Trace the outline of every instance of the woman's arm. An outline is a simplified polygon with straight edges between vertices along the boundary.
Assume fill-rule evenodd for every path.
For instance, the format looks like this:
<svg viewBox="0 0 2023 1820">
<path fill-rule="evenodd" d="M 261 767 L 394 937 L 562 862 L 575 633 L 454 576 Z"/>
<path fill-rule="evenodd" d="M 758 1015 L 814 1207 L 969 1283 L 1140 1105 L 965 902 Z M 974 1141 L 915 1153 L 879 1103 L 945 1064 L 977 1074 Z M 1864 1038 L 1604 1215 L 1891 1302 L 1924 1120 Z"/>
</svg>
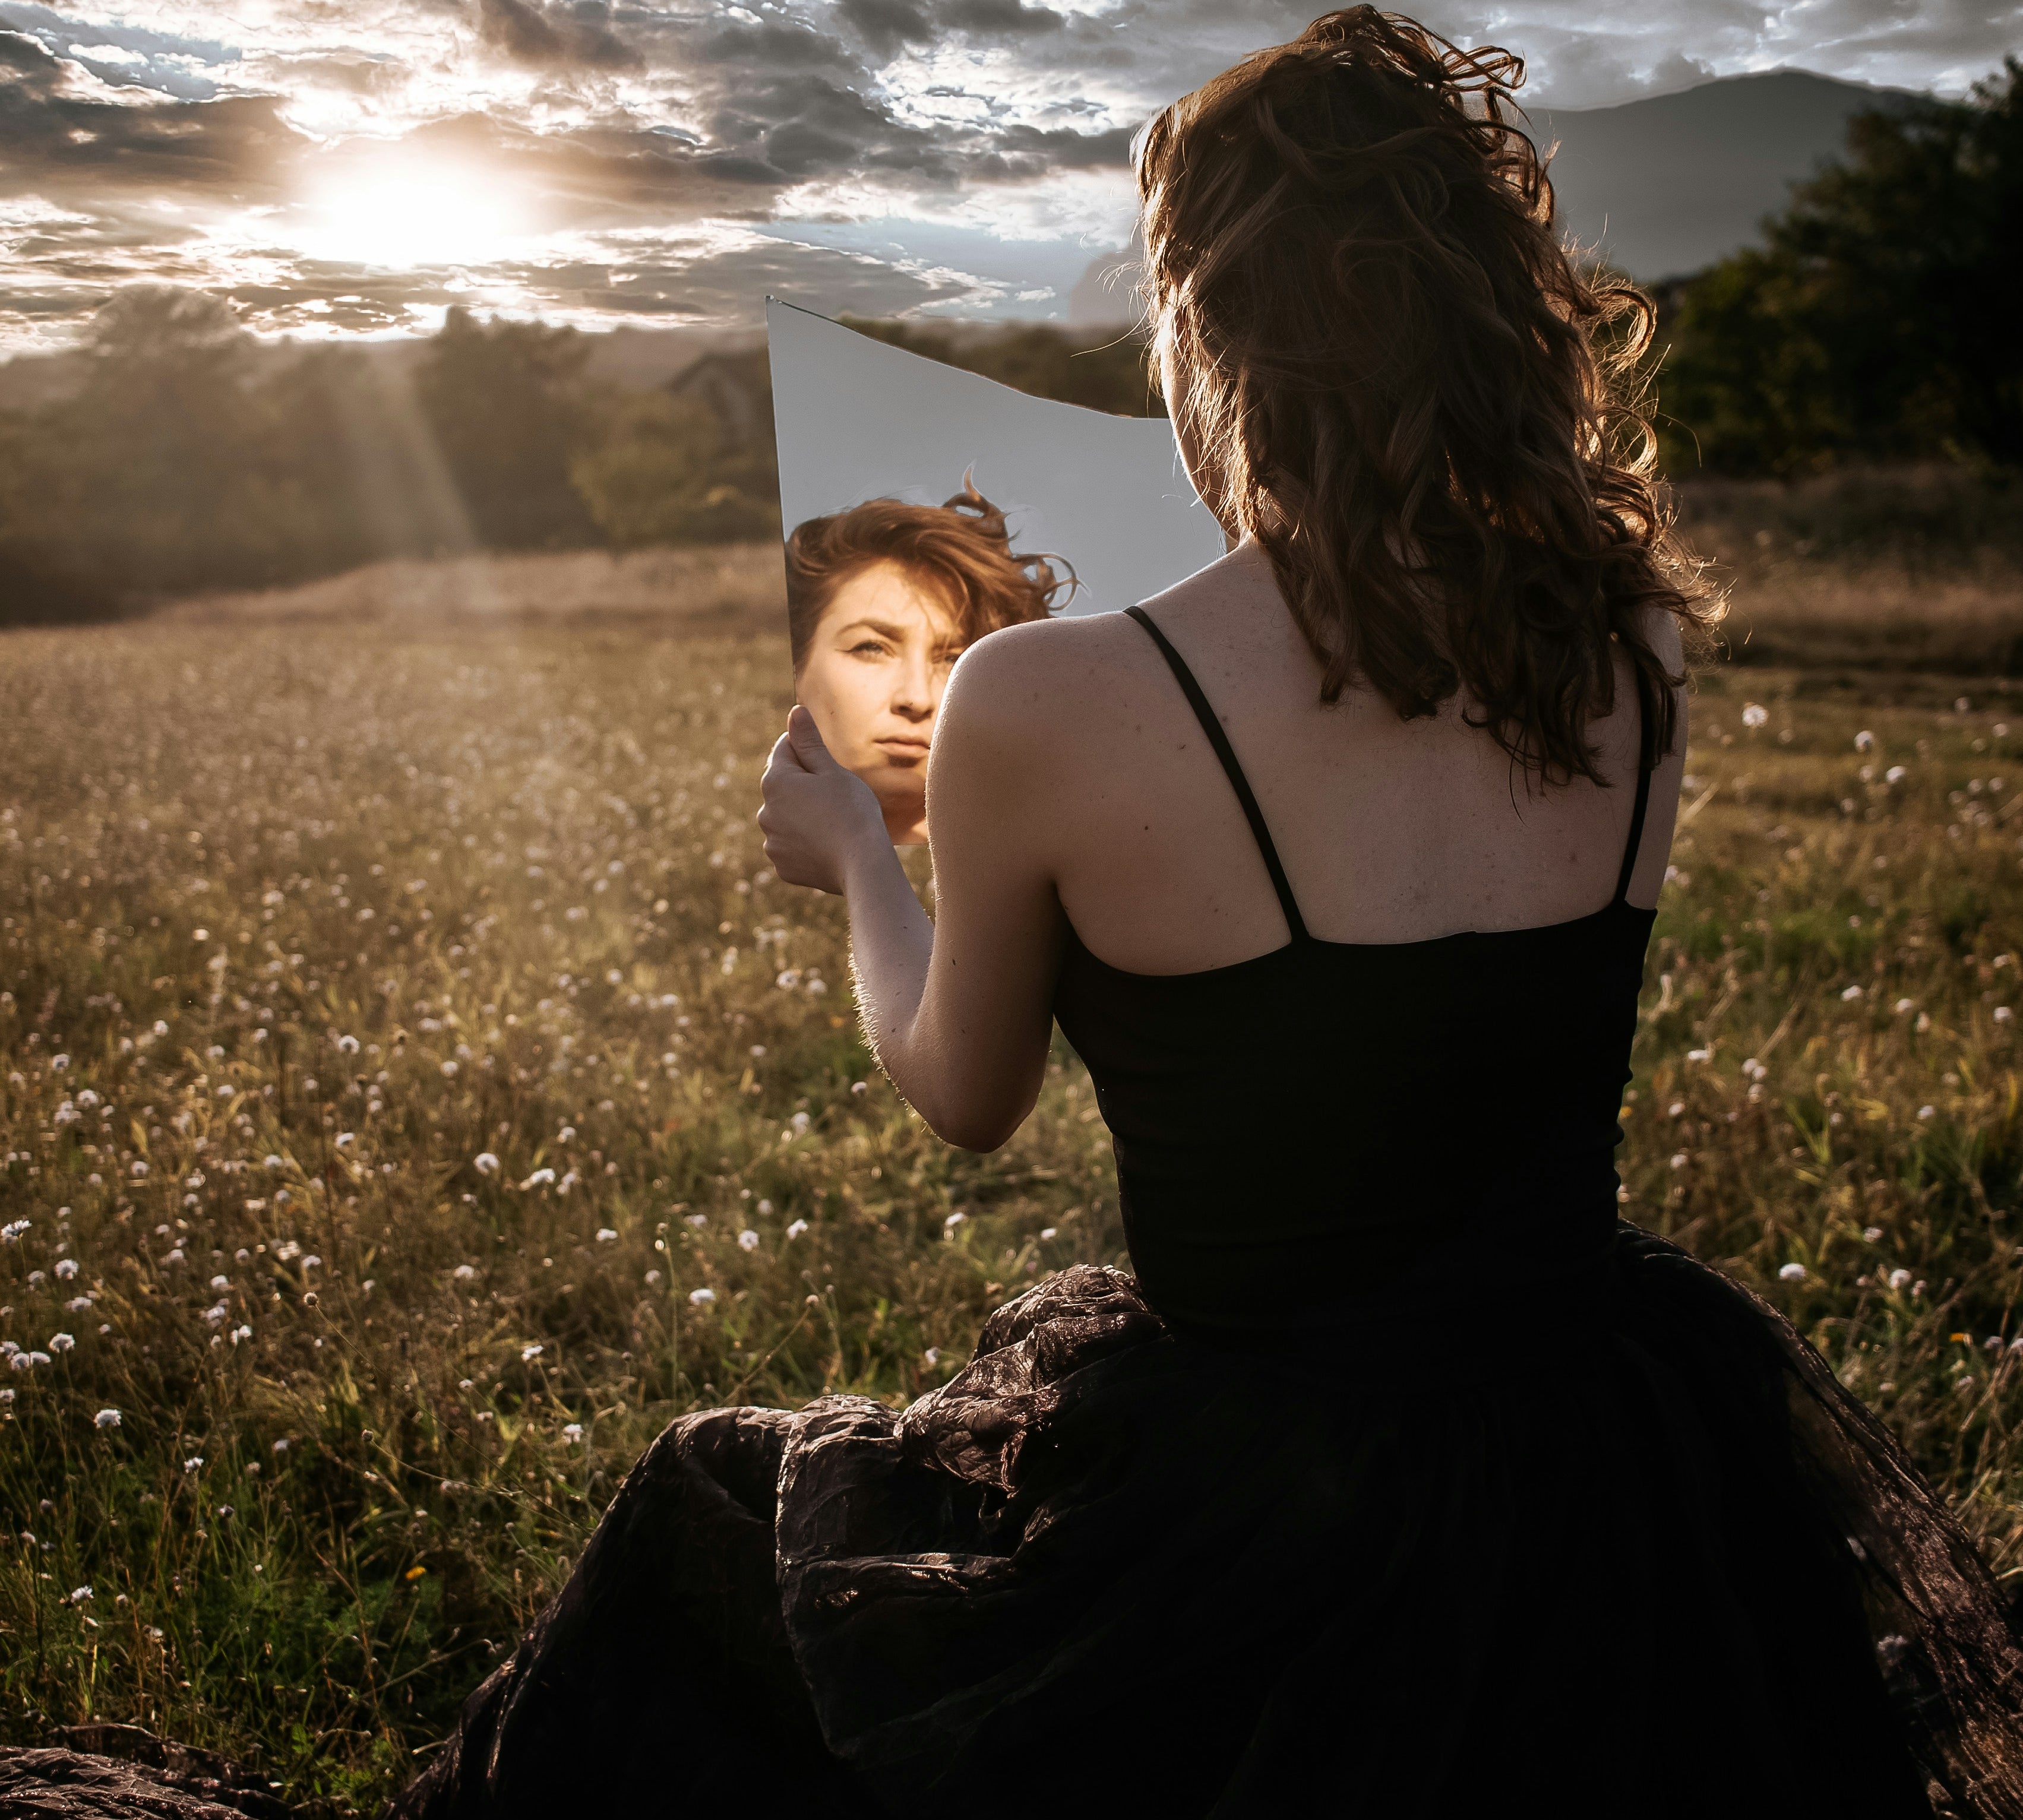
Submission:
<svg viewBox="0 0 2023 1820">
<path fill-rule="evenodd" d="M 843 894 L 848 904 L 857 995 L 866 1034 L 877 1058 L 902 1095 L 946 1142 L 982 1151 L 1002 1145 L 1033 1108 L 1043 1076 L 1052 1024 L 1052 1001 L 1066 926 L 1038 837 L 1044 813 L 1033 768 L 1033 729 L 1019 723 L 1019 704 L 1037 707 L 1034 692 L 1019 687 L 1022 664 L 978 646 L 956 666 L 940 709 L 930 764 L 928 795 L 937 915 L 931 922 L 913 893 L 867 788 L 829 755 L 810 715 L 796 707 L 767 767 L 760 820 L 769 860 L 784 880 Z"/>
</svg>

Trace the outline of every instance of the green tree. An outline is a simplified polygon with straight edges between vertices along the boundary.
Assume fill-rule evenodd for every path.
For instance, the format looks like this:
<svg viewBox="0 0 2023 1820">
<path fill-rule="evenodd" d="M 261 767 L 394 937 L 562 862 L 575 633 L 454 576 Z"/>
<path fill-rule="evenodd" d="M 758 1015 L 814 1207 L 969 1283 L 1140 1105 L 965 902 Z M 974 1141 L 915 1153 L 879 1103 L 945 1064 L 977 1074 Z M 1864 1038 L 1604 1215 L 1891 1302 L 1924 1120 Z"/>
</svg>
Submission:
<svg viewBox="0 0 2023 1820">
<path fill-rule="evenodd" d="M 144 285 L 123 290 L 96 314 L 86 344 L 86 374 L 78 391 L 35 420 L 31 466 L 52 539 L 69 550 L 79 566 L 120 589 L 166 592 L 214 582 L 260 582 L 285 568 L 284 537 L 266 510 L 271 486 L 253 383 L 252 343 L 227 306 L 204 292 Z"/>
<path fill-rule="evenodd" d="M 583 372 L 591 349 L 574 329 L 499 319 L 482 323 L 459 305 L 449 309 L 441 331 L 432 339 L 417 381 L 417 395 L 479 542 L 493 548 L 565 547 L 596 541 L 594 528 L 581 497 L 571 483 L 571 462 L 593 425 L 592 403 Z"/>
<path fill-rule="evenodd" d="M 1765 225 L 1765 244 L 1719 262 L 1686 287 L 1673 324 L 1659 389 L 1673 470 L 1791 474 L 1859 460 L 1942 458 L 2010 466 L 2023 462 L 2023 345 L 2013 327 L 2014 299 L 2023 276 L 2023 66 L 2014 58 L 1963 102 L 1928 99 L 1854 118 L 1845 159 L 1795 189 L 1791 208 Z"/>
<path fill-rule="evenodd" d="M 871 338 L 957 367 L 975 372 L 1030 394 L 1127 417 L 1165 415 L 1163 399 L 1150 373 L 1147 343 L 1136 334 L 1104 329 L 1098 338 L 1052 323 L 1023 323 L 996 325 L 981 333 L 964 326 L 845 316 L 847 325 Z"/>
<path fill-rule="evenodd" d="M 705 401 L 664 391 L 620 394 L 607 407 L 600 433 L 579 451 L 570 463 L 572 479 L 598 528 L 616 546 L 736 541 L 779 535 L 776 477 L 762 454 L 728 447 L 719 420 Z"/>
</svg>

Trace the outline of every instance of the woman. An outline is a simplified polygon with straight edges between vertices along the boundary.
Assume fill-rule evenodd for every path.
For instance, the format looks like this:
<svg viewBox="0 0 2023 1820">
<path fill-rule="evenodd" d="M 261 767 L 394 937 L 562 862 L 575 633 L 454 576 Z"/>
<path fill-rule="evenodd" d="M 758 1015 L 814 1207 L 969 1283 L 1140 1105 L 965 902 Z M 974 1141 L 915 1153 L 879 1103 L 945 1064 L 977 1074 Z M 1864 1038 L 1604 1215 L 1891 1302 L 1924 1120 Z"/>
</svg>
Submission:
<svg viewBox="0 0 2023 1820">
<path fill-rule="evenodd" d="M 1060 594 L 1074 588 L 1071 571 L 1056 576 L 1057 557 L 1018 556 L 1012 551 L 1004 516 L 964 477 L 964 490 L 937 509 L 881 499 L 797 525 L 785 546 L 790 635 L 797 700 L 810 711 L 829 751 L 872 790 L 893 845 L 925 842 L 925 775 L 935 720 L 951 666 L 968 645 L 992 630 L 1046 618 Z"/>
<path fill-rule="evenodd" d="M 992 1316 L 971 1365 L 902 1413 L 842 1396 L 790 1411 L 713 1410 L 676 1423 L 634 1471 L 561 1600 L 470 1709 L 421 1813 L 521 1813 L 581 1786 L 571 1716 L 645 1700 L 652 1755 L 598 1774 L 608 1800 L 677 1781 L 754 1811 L 1016 1814 L 1694 1816 L 2023 1814 L 2018 1652 L 1984 1564 L 1889 1438 L 1783 1319 L 1743 1288 L 1616 1217 L 1616 1113 L 1683 762 L 1682 642 L 1710 614 L 1671 551 L 1600 348 L 1634 356 L 1648 305 L 1569 267 L 1533 148 L 1507 122 L 1515 62 L 1359 7 L 1226 71 L 1153 122 L 1138 160 L 1162 381 L 1192 474 L 1237 541 L 1231 554 L 1135 613 L 1017 627 L 978 645 L 953 674 L 931 772 L 937 919 L 929 925 L 891 852 L 876 802 L 796 710 L 767 773 L 763 825 L 781 877 L 847 896 L 865 1024 L 891 1078 L 942 1137 L 979 1149 L 1000 1143 L 1033 1105 L 1055 1016 L 1088 1062 L 1114 1139 L 1134 1277 L 1083 1266 L 1042 1283 Z"/>
</svg>

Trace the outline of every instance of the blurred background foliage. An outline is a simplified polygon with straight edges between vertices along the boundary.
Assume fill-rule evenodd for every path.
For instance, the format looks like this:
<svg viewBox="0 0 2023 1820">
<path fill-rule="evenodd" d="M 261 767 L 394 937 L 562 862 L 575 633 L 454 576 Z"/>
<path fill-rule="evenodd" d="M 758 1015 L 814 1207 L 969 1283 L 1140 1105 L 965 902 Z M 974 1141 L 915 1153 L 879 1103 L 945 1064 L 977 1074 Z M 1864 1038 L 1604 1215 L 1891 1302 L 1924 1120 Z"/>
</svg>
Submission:
<svg viewBox="0 0 2023 1820">
<path fill-rule="evenodd" d="M 1791 208 L 1765 224 L 1763 240 L 1690 279 L 1662 287 L 1661 429 L 1668 468 L 1676 474 L 1802 475 L 1854 462 L 1947 460 L 1972 468 L 2013 470 L 2023 460 L 2023 348 L 2016 334 L 2014 299 L 2023 281 L 2023 66 L 2014 59 L 1960 102 L 1922 97 L 1897 110 L 1855 115 L 1844 158 L 1795 189 Z"/>
</svg>

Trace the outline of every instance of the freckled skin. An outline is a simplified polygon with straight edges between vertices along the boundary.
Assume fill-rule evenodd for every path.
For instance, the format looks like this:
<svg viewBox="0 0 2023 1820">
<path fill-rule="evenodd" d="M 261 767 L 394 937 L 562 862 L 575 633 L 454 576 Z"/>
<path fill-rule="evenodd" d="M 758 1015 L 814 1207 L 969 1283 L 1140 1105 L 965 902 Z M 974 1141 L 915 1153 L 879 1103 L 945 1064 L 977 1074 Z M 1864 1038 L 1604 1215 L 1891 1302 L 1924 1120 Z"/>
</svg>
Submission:
<svg viewBox="0 0 2023 1820">
<path fill-rule="evenodd" d="M 916 586 L 899 565 L 880 562 L 851 576 L 839 587 L 814 632 L 796 682 L 797 699 L 810 711 L 832 757 L 871 787 L 894 845 L 926 842 L 926 780 L 931 736 L 949 671 L 962 649 L 954 623 L 938 597 Z"/>
</svg>

